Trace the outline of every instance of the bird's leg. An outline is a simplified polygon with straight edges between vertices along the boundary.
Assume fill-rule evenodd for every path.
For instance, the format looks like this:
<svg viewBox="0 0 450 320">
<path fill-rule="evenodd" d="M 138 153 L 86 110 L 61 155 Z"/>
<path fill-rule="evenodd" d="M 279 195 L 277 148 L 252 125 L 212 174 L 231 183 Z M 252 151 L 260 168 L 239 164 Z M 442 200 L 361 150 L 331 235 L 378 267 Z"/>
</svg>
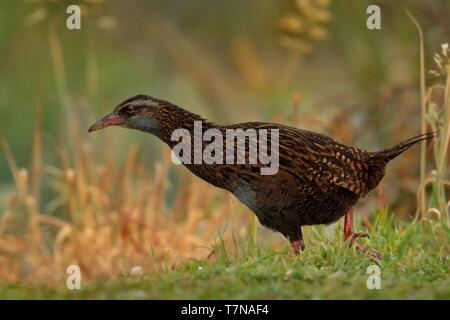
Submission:
<svg viewBox="0 0 450 320">
<path fill-rule="evenodd" d="M 361 237 L 368 237 L 368 234 L 365 232 L 353 232 L 353 210 L 351 209 L 345 214 L 344 227 L 344 236 L 345 240 L 346 240 L 351 237 L 353 242 L 356 238 Z"/>
<path fill-rule="evenodd" d="M 305 249 L 305 245 L 303 239 L 301 228 L 300 229 L 299 237 L 298 235 L 295 239 L 295 240 L 292 238 L 290 238 L 292 251 L 294 254 L 298 254 Z"/>
<path fill-rule="evenodd" d="M 356 250 L 364 252 L 371 258 L 381 259 L 382 255 L 378 252 L 370 249 L 356 241 L 357 238 L 362 237 L 368 237 L 368 234 L 365 232 L 353 232 L 353 210 L 351 209 L 345 214 L 344 225 L 344 237 L 347 241 L 350 237 L 350 245 L 355 245 Z"/>
<path fill-rule="evenodd" d="M 296 240 L 291 242 L 291 246 L 293 253 L 298 254 L 305 249 L 305 245 L 303 240 Z"/>
</svg>

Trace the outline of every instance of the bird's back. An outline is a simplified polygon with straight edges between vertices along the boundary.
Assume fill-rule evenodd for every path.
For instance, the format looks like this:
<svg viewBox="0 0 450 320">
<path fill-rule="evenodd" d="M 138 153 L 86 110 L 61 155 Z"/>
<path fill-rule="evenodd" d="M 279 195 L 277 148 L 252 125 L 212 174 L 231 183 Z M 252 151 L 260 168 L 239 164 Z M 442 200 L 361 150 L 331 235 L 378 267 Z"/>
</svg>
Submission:
<svg viewBox="0 0 450 320">
<path fill-rule="evenodd" d="M 369 190 L 366 184 L 368 176 L 368 168 L 366 161 L 369 157 L 369 153 L 365 151 L 342 144 L 327 136 L 310 131 L 282 125 L 278 124 L 259 122 L 248 122 L 225 127 L 227 129 L 234 129 L 238 128 L 247 129 L 251 128 L 257 131 L 261 129 L 277 129 L 279 137 L 278 142 L 279 148 L 278 152 L 279 164 L 279 172 L 283 172 L 291 176 L 300 181 L 308 182 L 325 192 L 335 186 L 347 189 L 352 192 L 358 195 L 365 195 Z M 234 167 L 240 171 L 259 172 L 253 169 L 255 165 L 248 165 L 240 167 Z M 264 180 L 264 175 L 259 178 Z M 260 163 L 255 166 L 262 166 Z"/>
</svg>

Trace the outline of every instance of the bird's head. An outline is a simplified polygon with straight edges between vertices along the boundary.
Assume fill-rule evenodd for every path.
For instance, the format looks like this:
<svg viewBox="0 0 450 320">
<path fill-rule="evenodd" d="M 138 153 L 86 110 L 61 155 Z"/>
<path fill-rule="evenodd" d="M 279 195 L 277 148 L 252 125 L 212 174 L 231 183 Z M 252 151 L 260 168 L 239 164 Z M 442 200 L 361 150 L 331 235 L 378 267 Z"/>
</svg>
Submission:
<svg viewBox="0 0 450 320">
<path fill-rule="evenodd" d="M 145 95 L 137 95 L 124 101 L 114 108 L 114 110 L 100 119 L 90 126 L 88 133 L 112 126 L 117 126 L 145 131 L 147 132 L 154 133 L 158 130 L 160 123 L 159 115 L 161 108 L 162 110 L 167 102 Z"/>
</svg>

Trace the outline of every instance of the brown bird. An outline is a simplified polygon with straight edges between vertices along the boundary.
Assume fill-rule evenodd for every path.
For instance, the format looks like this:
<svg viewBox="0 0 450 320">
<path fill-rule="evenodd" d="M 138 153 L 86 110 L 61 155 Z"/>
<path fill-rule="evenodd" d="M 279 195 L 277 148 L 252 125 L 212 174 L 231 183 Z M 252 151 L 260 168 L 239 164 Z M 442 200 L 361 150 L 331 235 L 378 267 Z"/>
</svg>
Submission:
<svg viewBox="0 0 450 320">
<path fill-rule="evenodd" d="M 245 135 L 245 145 L 234 144 L 231 158 L 244 154 L 247 161 L 239 163 L 196 163 L 195 156 L 205 151 L 210 143 L 201 140 L 199 149 L 195 144 L 179 153 L 179 157 L 184 156 L 190 160 L 183 163 L 191 172 L 214 186 L 228 190 L 256 214 L 261 224 L 281 233 L 291 242 L 293 251 L 297 253 L 304 249 L 304 244 L 301 227 L 306 225 L 329 224 L 335 222 L 345 215 L 344 235 L 354 243 L 357 249 L 366 252 L 373 257 L 381 257 L 380 253 L 369 249 L 357 242 L 355 238 L 367 236 L 366 232 L 352 232 L 352 207 L 358 199 L 366 195 L 377 186 L 384 175 L 387 163 L 415 144 L 433 137 L 435 133 L 426 133 L 406 140 L 390 148 L 375 153 L 344 145 L 322 134 L 274 123 L 248 122 L 225 126 L 212 123 L 199 116 L 169 102 L 144 95 L 137 95 L 122 102 L 110 113 L 96 122 L 89 128 L 89 132 L 112 126 L 117 126 L 144 131 L 154 135 L 174 149 L 179 142 L 171 136 L 176 129 L 183 129 L 185 134 L 195 135 L 195 123 L 201 124 L 201 135 L 211 129 L 226 136 L 227 132 L 239 129 L 271 132 L 267 136 L 268 141 L 278 133 L 278 151 L 271 151 L 278 155 L 278 167 L 275 174 L 261 174 L 261 169 L 268 165 L 249 160 L 257 135 Z M 221 149 L 210 154 L 215 157 L 219 151 L 223 150 L 223 155 L 228 151 L 225 146 Z"/>
</svg>

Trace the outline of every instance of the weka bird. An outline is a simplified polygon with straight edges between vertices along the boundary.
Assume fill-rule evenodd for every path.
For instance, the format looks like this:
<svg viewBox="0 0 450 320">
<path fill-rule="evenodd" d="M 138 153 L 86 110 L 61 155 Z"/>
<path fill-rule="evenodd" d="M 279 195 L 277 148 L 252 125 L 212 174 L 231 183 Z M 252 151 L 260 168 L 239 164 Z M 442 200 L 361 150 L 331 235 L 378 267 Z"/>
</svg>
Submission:
<svg viewBox="0 0 450 320">
<path fill-rule="evenodd" d="M 368 236 L 364 232 L 352 232 L 352 207 L 358 199 L 366 195 L 377 186 L 384 175 L 387 163 L 415 144 L 433 137 L 433 133 L 423 134 L 404 141 L 390 148 L 376 152 L 369 152 L 342 144 L 322 134 L 273 123 L 249 122 L 226 126 L 214 124 L 172 103 L 144 95 L 137 95 L 122 102 L 108 115 L 96 122 L 89 128 L 89 132 L 112 126 L 119 126 L 144 131 L 154 135 L 173 148 L 177 142 L 171 140 L 172 131 L 182 128 L 193 134 L 195 121 L 201 121 L 203 131 L 214 127 L 224 134 L 227 129 L 279 129 L 279 165 L 277 173 L 273 175 L 260 175 L 261 164 L 192 164 L 184 164 L 192 173 L 215 186 L 228 190 L 255 213 L 261 224 L 281 233 L 290 241 L 293 249 L 297 253 L 304 249 L 304 244 L 301 227 L 306 225 L 329 224 L 335 222 L 345 214 L 345 239 L 351 238 L 357 249 L 363 250 L 372 256 L 379 257 L 378 253 L 367 248 L 355 241 L 357 237 Z M 203 142 L 203 149 L 208 144 Z"/>
</svg>

